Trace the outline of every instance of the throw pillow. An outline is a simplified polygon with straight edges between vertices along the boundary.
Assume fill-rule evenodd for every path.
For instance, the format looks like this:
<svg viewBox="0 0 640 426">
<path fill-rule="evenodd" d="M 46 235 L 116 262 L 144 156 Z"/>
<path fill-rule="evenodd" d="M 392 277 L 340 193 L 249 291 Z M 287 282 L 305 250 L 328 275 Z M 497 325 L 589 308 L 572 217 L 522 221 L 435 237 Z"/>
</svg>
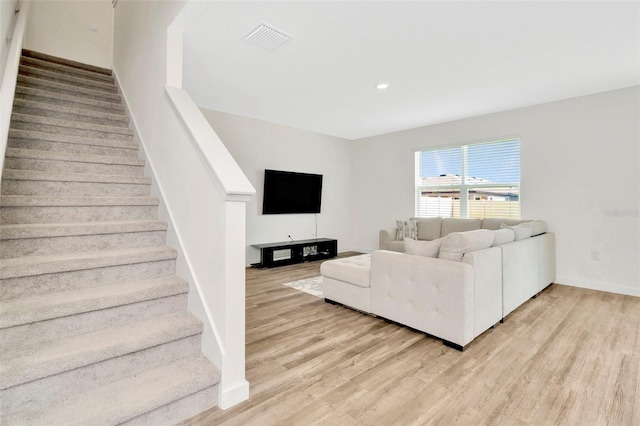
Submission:
<svg viewBox="0 0 640 426">
<path fill-rule="evenodd" d="M 417 239 L 418 229 L 418 221 L 414 219 L 407 220 L 396 220 L 396 235 L 395 239 L 398 241 L 402 241 L 405 238 L 410 238 Z"/>
<path fill-rule="evenodd" d="M 488 230 L 479 229 L 477 230 L 462 232 L 456 232 L 448 234 L 443 240 L 438 257 L 442 259 L 461 261 L 463 257 L 466 253 L 491 247 L 494 239 L 494 235 L 492 231 Z"/>
<path fill-rule="evenodd" d="M 529 222 L 525 222 L 514 226 L 509 226 L 504 223 L 500 225 L 500 229 L 512 229 L 515 234 L 515 241 L 518 241 L 527 238 L 531 237 L 533 230 Z"/>
<path fill-rule="evenodd" d="M 396 220 L 396 233 L 395 240 L 398 241 L 402 241 L 404 238 L 404 227 L 405 221 L 403 220 Z"/>
<path fill-rule="evenodd" d="M 438 239 L 430 241 L 423 241 L 417 240 L 410 238 L 405 238 L 405 253 L 410 254 L 423 256 L 427 257 L 436 258 L 438 255 L 443 239 L 443 238 Z"/>
<path fill-rule="evenodd" d="M 404 236 L 406 240 L 406 238 L 417 239 L 418 231 L 418 221 L 414 219 L 410 219 L 406 221 L 405 226 L 405 231 Z"/>
<path fill-rule="evenodd" d="M 512 229 L 502 228 L 504 229 L 493 230 L 494 237 L 493 246 L 496 246 L 508 243 L 513 242 L 515 238 L 515 233 Z"/>
</svg>

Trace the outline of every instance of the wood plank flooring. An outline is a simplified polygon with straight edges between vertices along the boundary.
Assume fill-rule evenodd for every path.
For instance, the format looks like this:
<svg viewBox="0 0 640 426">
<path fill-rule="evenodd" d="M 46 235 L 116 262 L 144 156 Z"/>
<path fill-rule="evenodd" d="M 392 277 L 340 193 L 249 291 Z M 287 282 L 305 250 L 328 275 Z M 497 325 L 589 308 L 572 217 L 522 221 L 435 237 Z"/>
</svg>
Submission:
<svg viewBox="0 0 640 426">
<path fill-rule="evenodd" d="M 462 354 L 422 334 L 346 308 L 325 303 L 322 299 L 285 287 L 283 283 L 319 275 L 320 261 L 266 270 L 247 269 L 246 292 L 246 377 L 250 384 L 250 399 L 227 410 L 216 408 L 191 419 L 186 425 L 438 425 L 640 425 L 640 298 L 569 287 L 555 284 L 510 314 L 504 322 L 475 339 Z"/>
</svg>

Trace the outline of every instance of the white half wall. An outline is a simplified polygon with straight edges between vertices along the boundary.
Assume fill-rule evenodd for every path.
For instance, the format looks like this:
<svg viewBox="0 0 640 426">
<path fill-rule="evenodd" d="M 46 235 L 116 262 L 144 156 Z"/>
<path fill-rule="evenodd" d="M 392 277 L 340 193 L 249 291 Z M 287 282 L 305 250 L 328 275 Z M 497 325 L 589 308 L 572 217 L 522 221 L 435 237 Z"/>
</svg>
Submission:
<svg viewBox="0 0 640 426">
<path fill-rule="evenodd" d="M 378 247 L 378 230 L 393 227 L 396 219 L 408 218 L 414 214 L 414 150 L 420 148 L 457 145 L 463 143 L 493 140 L 515 136 L 521 138 L 521 171 L 522 217 L 546 220 L 549 230 L 557 234 L 557 283 L 640 296 L 640 172 L 640 87 L 629 88 L 435 125 L 353 141 L 353 246 L 372 250 Z M 592 252 L 597 252 L 601 260 L 592 260 Z"/>
<path fill-rule="evenodd" d="M 57 1 L 36 0 L 31 2 L 29 17 L 29 23 L 25 39 L 25 48 L 56 56 L 110 69 L 112 62 L 113 28 L 113 8 L 111 0 Z"/>
<path fill-rule="evenodd" d="M 4 41 L 8 38 L 12 38 L 14 27 L 17 17 L 17 16 L 14 12 L 18 4 L 17 0 L 2 0 L 0 3 L 0 49 L 0 81 L 2 81 L 7 61 L 7 57 L 9 49 L 9 45 Z"/>
<path fill-rule="evenodd" d="M 246 258 L 248 263 L 259 262 L 259 250 L 252 248 L 251 244 L 286 241 L 289 235 L 296 240 L 315 238 L 316 214 L 262 215 L 264 169 L 270 169 L 319 174 L 323 174 L 323 183 L 321 213 L 317 215 L 317 236 L 338 239 L 338 251 L 350 250 L 351 244 L 351 162 L 350 141 L 258 120 L 206 109 L 201 110 L 258 193 L 247 204 L 247 251 Z"/>
</svg>

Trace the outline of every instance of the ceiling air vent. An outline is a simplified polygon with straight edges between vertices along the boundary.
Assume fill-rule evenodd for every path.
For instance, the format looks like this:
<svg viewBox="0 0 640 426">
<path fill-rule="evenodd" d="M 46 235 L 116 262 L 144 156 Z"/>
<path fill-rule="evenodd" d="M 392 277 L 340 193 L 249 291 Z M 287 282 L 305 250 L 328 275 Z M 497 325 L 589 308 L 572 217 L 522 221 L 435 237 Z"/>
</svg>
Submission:
<svg viewBox="0 0 640 426">
<path fill-rule="evenodd" d="M 255 27 L 251 29 L 245 37 L 246 40 L 264 48 L 271 50 L 277 47 L 292 37 L 283 31 L 272 26 L 263 23 L 259 23 Z"/>
</svg>

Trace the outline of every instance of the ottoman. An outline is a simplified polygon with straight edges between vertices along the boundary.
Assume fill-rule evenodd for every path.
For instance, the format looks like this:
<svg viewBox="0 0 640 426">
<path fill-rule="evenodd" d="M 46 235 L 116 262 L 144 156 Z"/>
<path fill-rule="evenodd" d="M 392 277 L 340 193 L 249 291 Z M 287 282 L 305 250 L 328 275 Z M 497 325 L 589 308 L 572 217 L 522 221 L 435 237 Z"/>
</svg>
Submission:
<svg viewBox="0 0 640 426">
<path fill-rule="evenodd" d="M 356 256 L 326 261 L 321 264 L 320 272 L 323 277 L 323 290 L 325 301 L 332 303 L 339 303 L 370 314 L 370 282 L 371 254 L 365 254 Z"/>
</svg>

